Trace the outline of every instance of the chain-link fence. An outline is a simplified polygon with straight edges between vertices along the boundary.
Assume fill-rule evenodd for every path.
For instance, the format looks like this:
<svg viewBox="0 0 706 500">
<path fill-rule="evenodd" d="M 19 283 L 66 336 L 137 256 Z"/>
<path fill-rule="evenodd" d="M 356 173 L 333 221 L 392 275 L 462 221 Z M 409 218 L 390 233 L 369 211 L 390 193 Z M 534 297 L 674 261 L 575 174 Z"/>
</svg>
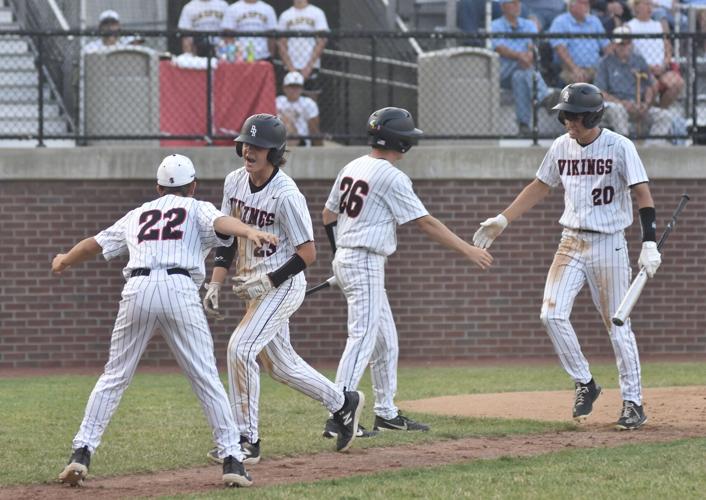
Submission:
<svg viewBox="0 0 706 500">
<path fill-rule="evenodd" d="M 328 141 L 344 144 L 364 143 L 366 119 L 373 110 L 390 105 L 405 107 L 413 113 L 428 140 L 507 140 L 540 141 L 564 133 L 551 108 L 559 98 L 559 88 L 573 81 L 592 81 L 604 91 L 607 102 L 603 125 L 630 137 L 658 144 L 699 144 L 706 141 L 706 62 L 703 33 L 601 35 L 497 33 L 491 34 L 368 32 L 235 32 L 117 31 L 0 31 L 0 87 L 2 91 L 0 139 L 75 139 L 79 145 L 103 141 L 149 141 L 164 145 L 229 144 L 248 115 L 260 112 L 279 114 L 288 127 L 291 144 L 318 145 Z M 164 51 L 164 47 L 181 45 L 185 38 L 194 52 L 175 56 Z"/>
</svg>

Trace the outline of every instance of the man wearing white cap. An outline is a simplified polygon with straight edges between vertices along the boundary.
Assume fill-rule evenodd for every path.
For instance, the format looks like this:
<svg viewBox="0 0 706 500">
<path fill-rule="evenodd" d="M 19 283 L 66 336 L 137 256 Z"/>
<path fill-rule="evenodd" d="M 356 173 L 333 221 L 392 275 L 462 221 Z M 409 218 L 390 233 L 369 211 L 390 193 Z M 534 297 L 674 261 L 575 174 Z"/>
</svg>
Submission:
<svg viewBox="0 0 706 500">
<path fill-rule="evenodd" d="M 138 43 L 134 36 L 123 36 L 119 37 L 114 33 L 121 29 L 119 14 L 114 10 L 105 10 L 99 15 L 98 22 L 98 30 L 103 34 L 100 39 L 95 40 L 87 44 L 83 48 L 83 52 L 87 53 L 124 47 Z"/>
<path fill-rule="evenodd" d="M 156 328 L 160 329 L 178 363 L 189 379 L 206 415 L 218 447 L 218 456 L 223 459 L 223 482 L 228 486 L 249 486 L 252 482 L 243 465 L 244 458 L 226 393 L 217 371 L 211 334 L 202 308 L 198 290 L 204 279 L 205 270 L 204 259 L 212 247 L 232 245 L 233 235 L 247 238 L 257 247 L 278 242 L 276 237 L 258 230 L 220 212 L 210 203 L 192 198 L 196 187 L 195 169 L 190 159 L 174 153 L 163 160 L 157 171 L 157 190 L 159 197 L 132 210 L 107 229 L 76 244 L 68 253 L 56 255 L 52 262 L 52 271 L 58 275 L 72 266 L 91 259 L 101 253 L 107 260 L 129 254 L 129 260 L 123 272 L 126 281 L 112 335 L 108 361 L 89 398 L 81 426 L 73 441 L 73 454 L 59 477 L 60 482 L 80 486 L 87 475 L 91 456 L 99 445 L 104 432 L 135 372 L 138 363 Z"/>
<path fill-rule="evenodd" d="M 305 137 L 319 135 L 319 109 L 317 103 L 312 99 L 302 95 L 304 84 L 304 77 L 297 71 L 286 73 L 283 83 L 283 90 L 285 95 L 281 95 L 276 98 L 276 107 L 278 116 L 286 126 L 288 137 L 301 137 L 297 140 L 289 141 L 289 145 L 312 145 L 312 140 Z M 321 139 L 313 139 L 313 145 L 321 145 Z"/>
</svg>

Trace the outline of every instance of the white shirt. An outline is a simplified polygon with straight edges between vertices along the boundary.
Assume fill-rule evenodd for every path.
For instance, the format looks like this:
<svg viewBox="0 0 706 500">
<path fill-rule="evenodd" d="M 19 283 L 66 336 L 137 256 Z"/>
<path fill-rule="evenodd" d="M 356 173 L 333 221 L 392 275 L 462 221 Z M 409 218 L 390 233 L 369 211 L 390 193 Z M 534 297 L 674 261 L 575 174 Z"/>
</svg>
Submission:
<svg viewBox="0 0 706 500">
<path fill-rule="evenodd" d="M 225 180 L 222 211 L 239 219 L 246 224 L 253 226 L 262 231 L 276 235 L 279 240 L 278 245 L 267 245 L 261 249 L 256 249 L 253 242 L 244 238 L 238 238 L 237 275 L 247 277 L 260 276 L 276 270 L 290 259 L 296 251 L 296 247 L 310 241 L 314 241 L 312 222 L 306 201 L 296 184 L 290 177 L 280 170 L 263 186 L 257 188 L 251 186 L 248 172 L 243 167 L 227 175 Z M 304 280 L 304 273 L 298 273 L 293 279 Z"/>
<path fill-rule="evenodd" d="M 220 31 L 224 14 L 229 5 L 223 0 L 192 0 L 183 7 L 178 23 L 178 29 L 200 31 Z"/>
<path fill-rule="evenodd" d="M 299 136 L 309 136 L 309 126 L 308 121 L 319 116 L 319 111 L 317 103 L 312 99 L 305 96 L 301 96 L 295 101 L 289 101 L 285 95 L 281 95 L 276 97 L 276 104 L 277 114 L 281 117 L 287 117 L 294 125 Z"/>
<path fill-rule="evenodd" d="M 366 155 L 354 160 L 346 165 L 339 173 L 324 207 L 338 215 L 336 230 L 336 245 L 342 248 L 364 248 L 374 253 L 389 256 L 396 250 L 396 226 L 426 216 L 428 212 L 421 201 L 413 191 L 412 182 L 407 175 L 387 161 Z"/>
<path fill-rule="evenodd" d="M 563 185 L 565 192 L 565 209 L 558 223 L 567 228 L 591 230 L 609 234 L 623 230 L 632 224 L 633 218 L 632 200 L 629 187 L 649 180 L 642 162 L 632 142 L 624 136 L 603 128 L 598 138 L 591 144 L 583 147 L 567 133 L 556 139 L 548 151 L 536 174 L 537 179 L 552 187 Z"/>
<path fill-rule="evenodd" d="M 210 203 L 183 196 L 165 195 L 132 210 L 111 226 L 95 236 L 106 261 L 121 255 L 129 254 L 129 260 L 123 271 L 125 279 L 129 278 L 132 270 L 139 268 L 160 269 L 181 268 L 189 271 L 195 284 L 200 288 L 205 276 L 205 268 L 204 261 L 211 248 L 218 246 L 229 246 L 233 241 L 232 237 L 224 239 L 217 236 L 213 227 L 214 220 L 225 216 Z"/>
<path fill-rule="evenodd" d="M 260 0 L 255 3 L 248 3 L 243 0 L 239 0 L 228 8 L 225 13 L 222 24 L 222 30 L 241 31 L 262 31 L 275 30 L 277 26 L 277 19 L 274 9 L 268 4 Z M 243 51 L 247 49 L 248 44 L 251 42 L 254 48 L 255 59 L 265 59 L 271 56 L 268 45 L 268 38 L 260 37 L 239 37 L 238 40 Z"/>
<path fill-rule="evenodd" d="M 663 39 L 661 38 L 641 39 L 633 39 L 634 50 L 643 57 L 650 66 L 659 65 L 663 65 L 665 61 L 665 48 Z M 663 34 L 663 25 L 658 21 L 653 20 L 643 21 L 634 18 L 626 23 L 633 34 Z"/>
<path fill-rule="evenodd" d="M 85 53 L 90 53 L 114 50 L 132 46 L 132 42 L 136 39 L 132 36 L 121 36 L 115 44 L 111 45 L 105 45 L 102 38 L 97 39 L 90 42 L 85 45 L 81 50 Z"/>
<path fill-rule="evenodd" d="M 283 12 L 279 18 L 278 27 L 279 31 L 329 31 L 329 27 L 324 12 L 319 8 L 310 4 L 302 9 L 298 9 L 293 6 Z M 306 67 L 311 57 L 316 44 L 316 38 L 293 37 L 288 39 L 287 49 L 291 62 L 295 69 L 302 69 Z M 320 59 L 315 62 L 314 67 L 319 69 L 320 65 Z"/>
</svg>

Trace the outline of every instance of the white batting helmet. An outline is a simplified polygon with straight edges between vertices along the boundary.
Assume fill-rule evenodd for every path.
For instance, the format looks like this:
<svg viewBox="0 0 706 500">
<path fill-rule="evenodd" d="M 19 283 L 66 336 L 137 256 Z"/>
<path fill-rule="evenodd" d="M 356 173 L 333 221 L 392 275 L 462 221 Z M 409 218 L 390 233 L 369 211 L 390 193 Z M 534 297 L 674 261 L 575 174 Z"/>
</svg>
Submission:
<svg viewBox="0 0 706 500">
<path fill-rule="evenodd" d="M 193 163 L 188 157 L 178 154 L 173 154 L 164 158 L 158 168 L 157 177 L 157 182 L 160 186 L 169 187 L 179 187 L 189 184 L 195 180 L 195 169 Z"/>
</svg>

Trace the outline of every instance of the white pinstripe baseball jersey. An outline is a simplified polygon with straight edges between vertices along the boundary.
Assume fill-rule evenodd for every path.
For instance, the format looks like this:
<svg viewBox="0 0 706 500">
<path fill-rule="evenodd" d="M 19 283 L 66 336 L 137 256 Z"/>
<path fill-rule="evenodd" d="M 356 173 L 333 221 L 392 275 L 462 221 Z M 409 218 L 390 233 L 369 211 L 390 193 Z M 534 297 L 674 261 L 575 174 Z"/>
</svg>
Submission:
<svg viewBox="0 0 706 500">
<path fill-rule="evenodd" d="M 340 171 L 325 205 L 328 210 L 338 214 L 336 245 L 341 248 L 364 248 L 374 253 L 389 256 L 397 249 L 396 226 L 426 216 L 428 212 L 413 190 L 412 183 L 407 175 L 387 161 L 366 155 L 350 162 Z"/>
<path fill-rule="evenodd" d="M 214 246 L 228 246 L 233 242 L 232 237 L 224 239 L 216 235 L 213 224 L 216 219 L 225 215 L 212 204 L 192 198 L 173 195 L 165 195 L 132 210 L 111 226 L 95 236 L 106 260 L 129 253 L 129 261 L 123 271 L 125 279 L 129 278 L 132 270 L 138 268 L 160 269 L 181 268 L 189 271 L 195 284 L 200 287 L 205 277 L 204 258 Z"/>
<path fill-rule="evenodd" d="M 269 180 L 264 186 L 256 187 L 250 183 L 249 175 L 244 167 L 229 174 L 225 179 L 222 211 L 232 215 L 246 224 L 257 227 L 259 230 L 274 234 L 279 238 L 278 246 L 270 245 L 257 249 L 252 241 L 242 238 L 238 238 L 238 258 L 236 275 L 244 277 L 248 277 L 265 274 L 274 271 L 288 261 L 296 251 L 296 247 L 306 242 L 314 240 L 312 223 L 306 201 L 296 184 L 290 177 L 277 168 Z M 298 281 L 304 279 L 302 272 L 293 278 Z"/>
<path fill-rule="evenodd" d="M 642 162 L 638 155 L 633 143 L 628 139 L 607 129 L 602 129 L 597 139 L 587 146 L 582 146 L 567 133 L 557 138 L 551 146 L 537 172 L 536 177 L 547 185 L 554 187 L 563 184 L 565 191 L 565 209 L 559 221 L 566 228 L 590 230 L 606 233 L 613 233 L 624 229 L 632 224 L 633 218 L 632 200 L 629 187 L 649 180 Z"/>
</svg>

